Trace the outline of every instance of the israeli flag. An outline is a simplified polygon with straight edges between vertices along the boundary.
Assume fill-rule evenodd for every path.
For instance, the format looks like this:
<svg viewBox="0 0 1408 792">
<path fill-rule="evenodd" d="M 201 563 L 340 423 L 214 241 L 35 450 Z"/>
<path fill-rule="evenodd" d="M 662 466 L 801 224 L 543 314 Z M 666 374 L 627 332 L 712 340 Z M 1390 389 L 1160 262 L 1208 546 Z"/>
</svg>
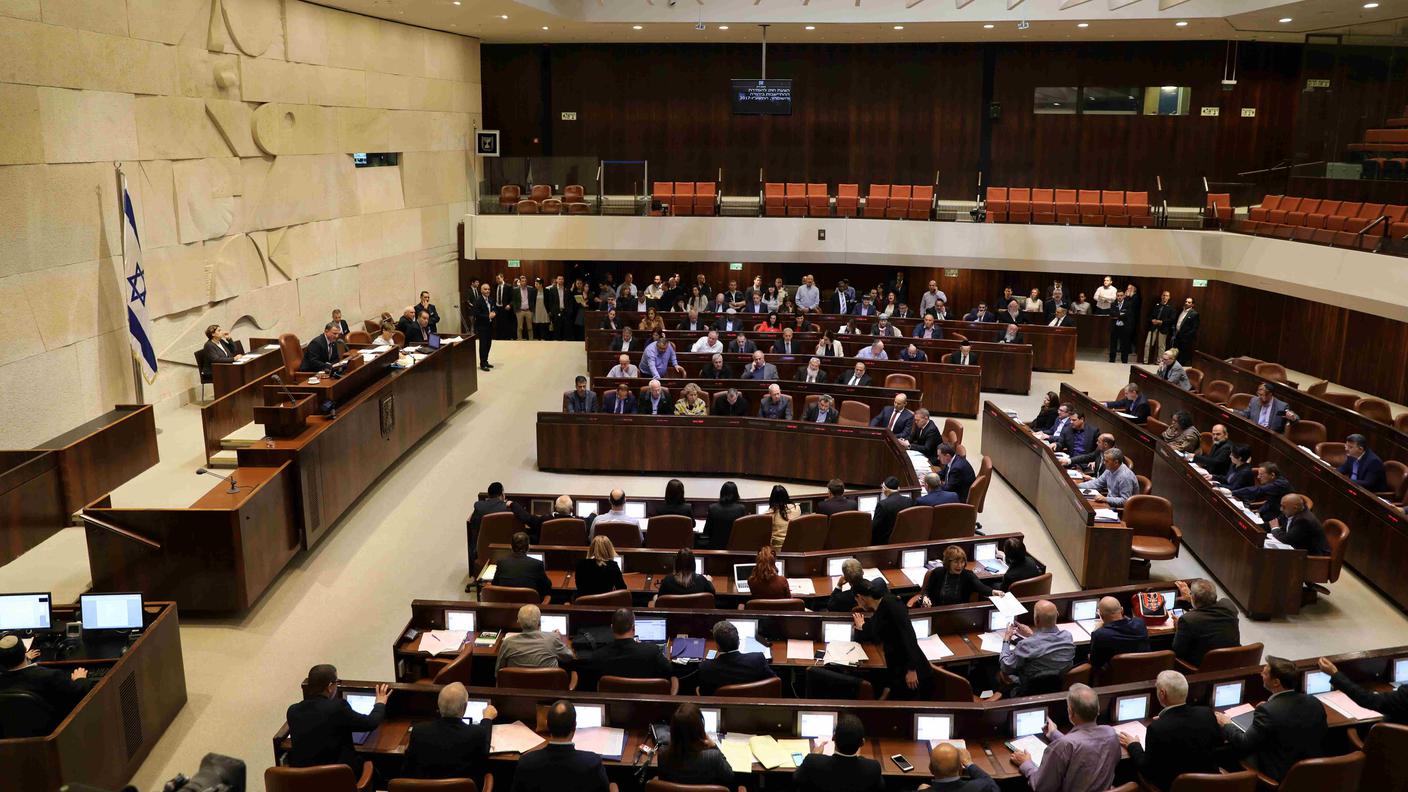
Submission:
<svg viewBox="0 0 1408 792">
<path fill-rule="evenodd" d="M 129 340 L 133 356 L 139 363 L 144 379 L 149 383 L 154 381 L 157 371 L 157 357 L 151 340 L 152 336 L 151 325 L 147 309 L 147 287 L 141 260 L 141 251 L 132 202 L 124 180 L 122 194 L 123 209 L 124 259 L 124 276 L 126 285 Z"/>
</svg>

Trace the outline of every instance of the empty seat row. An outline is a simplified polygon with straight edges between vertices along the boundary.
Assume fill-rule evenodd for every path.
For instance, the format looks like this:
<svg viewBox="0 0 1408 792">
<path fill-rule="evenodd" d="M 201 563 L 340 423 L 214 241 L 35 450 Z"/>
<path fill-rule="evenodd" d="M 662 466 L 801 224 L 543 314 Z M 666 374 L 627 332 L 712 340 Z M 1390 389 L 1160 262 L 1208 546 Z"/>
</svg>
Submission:
<svg viewBox="0 0 1408 792">
<path fill-rule="evenodd" d="M 935 197 L 933 185 L 879 185 L 871 184 L 866 197 L 863 216 L 869 218 L 908 219 L 927 220 L 933 218 Z"/>
<path fill-rule="evenodd" d="M 925 220 L 932 219 L 935 202 L 934 188 L 930 185 L 885 185 L 871 184 L 864 202 L 863 216 L 868 218 L 913 219 Z M 764 183 L 762 204 L 764 216 L 825 217 L 832 215 L 832 203 L 825 184 L 811 183 Z M 840 217 L 855 217 L 862 214 L 862 204 L 858 184 L 840 184 L 835 197 L 834 214 Z"/>
<path fill-rule="evenodd" d="M 830 215 L 830 197 L 825 183 L 765 183 L 763 195 L 764 216 L 825 217 Z"/>
<path fill-rule="evenodd" d="M 1348 145 L 1349 151 L 1366 152 L 1408 152 L 1408 128 L 1391 128 L 1387 129 L 1372 129 L 1365 131 L 1365 142 Z"/>
<path fill-rule="evenodd" d="M 1373 250 L 1386 233 L 1397 238 L 1408 235 L 1407 206 L 1273 195 L 1267 195 L 1259 206 L 1251 208 L 1246 219 L 1237 224 L 1236 230 L 1255 235 Z"/>
<path fill-rule="evenodd" d="M 715 182 L 654 182 L 651 200 L 660 204 L 662 208 L 668 206 L 672 216 L 711 216 L 717 213 L 718 194 Z"/>
<path fill-rule="evenodd" d="M 1151 227 L 1154 220 L 1147 192 L 1128 191 L 987 187 L 984 202 L 987 223 L 1022 223 L 1136 227 Z"/>
<path fill-rule="evenodd" d="M 590 207 L 585 202 L 569 202 L 564 199 L 549 198 L 542 201 L 537 201 L 530 199 L 521 199 L 514 206 L 514 211 L 519 215 L 538 214 L 552 215 L 561 214 L 590 214 Z"/>
<path fill-rule="evenodd" d="M 525 199 L 519 185 L 510 184 L 500 187 L 499 205 L 507 207 L 516 206 L 521 200 L 530 200 L 540 203 L 555 198 L 551 185 L 541 184 L 535 184 L 531 186 L 529 195 Z M 584 188 L 580 185 L 566 185 L 559 200 L 563 203 L 585 203 L 585 197 Z"/>
</svg>

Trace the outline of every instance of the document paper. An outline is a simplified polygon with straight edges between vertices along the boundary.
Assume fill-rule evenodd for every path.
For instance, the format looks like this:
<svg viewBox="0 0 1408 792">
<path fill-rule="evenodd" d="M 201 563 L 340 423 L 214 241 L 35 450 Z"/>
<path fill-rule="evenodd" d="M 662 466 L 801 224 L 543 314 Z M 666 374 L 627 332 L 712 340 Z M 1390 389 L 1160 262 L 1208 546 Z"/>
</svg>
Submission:
<svg viewBox="0 0 1408 792">
<path fill-rule="evenodd" d="M 749 743 L 751 735 L 729 733 L 718 745 L 728 763 L 735 773 L 748 773 L 752 771 L 753 753 Z"/>
<path fill-rule="evenodd" d="M 1004 592 L 1001 596 L 993 595 L 989 597 L 990 601 L 995 605 L 999 612 L 1014 618 L 1027 613 L 1027 608 L 1014 596 L 1009 592 Z"/>
<path fill-rule="evenodd" d="M 1334 690 L 1318 694 L 1315 697 L 1347 718 L 1358 720 L 1373 720 L 1383 718 L 1382 713 L 1360 706 L 1342 691 Z"/>
<path fill-rule="evenodd" d="M 814 659 L 813 641 L 804 639 L 788 639 L 786 656 L 788 660 L 810 660 Z"/>
<path fill-rule="evenodd" d="M 542 738 L 520 721 L 507 724 L 494 724 L 492 728 L 490 753 L 521 753 L 531 750 L 544 742 Z"/>
<path fill-rule="evenodd" d="M 1029 753 L 1034 764 L 1040 766 L 1044 753 L 1048 746 L 1041 738 L 1035 735 L 1029 735 L 1011 741 L 1008 746 L 1014 751 L 1025 751 Z"/>
<path fill-rule="evenodd" d="M 780 767 L 793 767 L 790 754 L 784 750 L 775 738 L 770 735 L 757 735 L 748 740 L 748 746 L 757 762 L 765 768 L 770 770 Z"/>
<path fill-rule="evenodd" d="M 952 656 L 953 653 L 943 641 L 941 636 L 937 635 L 933 635 L 918 641 L 919 646 L 923 652 L 927 660 L 933 661 Z"/>
<path fill-rule="evenodd" d="M 606 758 L 615 759 L 620 759 L 624 753 L 625 733 L 623 729 L 608 727 L 594 727 L 577 730 L 574 735 L 574 744 L 577 749 L 596 753 Z"/>
</svg>

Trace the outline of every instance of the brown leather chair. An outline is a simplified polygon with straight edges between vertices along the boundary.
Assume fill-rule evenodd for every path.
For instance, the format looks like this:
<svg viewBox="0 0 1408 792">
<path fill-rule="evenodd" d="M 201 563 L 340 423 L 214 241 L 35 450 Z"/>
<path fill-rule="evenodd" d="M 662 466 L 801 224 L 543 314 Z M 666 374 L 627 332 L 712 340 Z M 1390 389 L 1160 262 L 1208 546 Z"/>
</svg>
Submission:
<svg viewBox="0 0 1408 792">
<path fill-rule="evenodd" d="M 749 699 L 782 698 L 782 687 L 781 680 L 778 676 L 753 682 L 720 686 L 715 691 L 713 695 L 723 697 L 732 697 Z"/>
<path fill-rule="evenodd" d="M 572 517 L 561 517 L 545 521 L 542 525 L 538 544 L 549 546 L 561 546 L 584 547 L 588 545 L 586 526 L 584 519 Z"/>
<path fill-rule="evenodd" d="M 913 375 L 901 373 L 889 373 L 883 382 L 883 387 L 887 388 L 908 389 L 915 389 L 917 386 L 915 377 Z"/>
<path fill-rule="evenodd" d="M 1328 556 L 1307 555 L 1305 570 L 1306 582 L 1310 583 L 1316 593 L 1323 594 L 1330 593 L 1324 584 L 1336 582 L 1340 574 L 1350 535 L 1350 530 L 1346 524 L 1337 519 L 1332 518 L 1324 520 L 1323 527 L 1332 553 Z"/>
<path fill-rule="evenodd" d="M 1124 521 L 1132 530 L 1131 555 L 1150 561 L 1170 560 L 1177 557 L 1181 543 L 1181 532 L 1172 522 L 1173 518 L 1172 507 L 1167 499 L 1157 496 L 1140 494 L 1127 499 L 1123 514 Z"/>
<path fill-rule="evenodd" d="M 870 412 L 870 407 L 865 403 L 853 400 L 842 400 L 839 407 L 838 418 L 838 425 L 861 426 L 868 426 L 871 417 Z"/>
<path fill-rule="evenodd" d="M 552 189 L 551 185 L 541 184 L 532 184 L 530 190 L 530 199 L 540 202 L 547 200 L 552 196 Z"/>
<path fill-rule="evenodd" d="M 479 596 L 481 602 L 490 603 L 545 604 L 549 602 L 550 598 L 539 595 L 536 589 L 523 587 L 496 586 L 492 584 L 485 584 L 481 590 Z"/>
<path fill-rule="evenodd" d="M 787 531 L 781 551 L 785 553 L 814 551 L 824 549 L 829 530 L 829 516 L 820 514 L 805 514 L 795 518 L 788 524 Z"/>
<path fill-rule="evenodd" d="M 570 203 L 564 202 L 563 206 L 566 208 L 566 214 L 572 215 L 583 214 L 591 214 L 590 206 L 584 202 L 572 202 Z"/>
<path fill-rule="evenodd" d="M 388 787 L 388 792 L 479 792 L 479 787 L 474 780 L 465 778 L 451 779 L 414 779 L 400 778 L 391 780 Z M 490 792 L 492 788 L 492 775 L 486 774 L 485 779 L 484 792 Z"/>
<path fill-rule="evenodd" d="M 673 695 L 678 693 L 679 682 L 678 678 L 638 678 L 604 675 L 599 679 L 597 687 L 598 692 L 612 692 L 635 693 L 650 695 L 663 694 Z"/>
<path fill-rule="evenodd" d="M 1210 774 L 1186 773 L 1176 776 L 1168 792 L 1257 792 L 1257 778 L 1254 772 L 1244 770 L 1236 773 L 1214 773 Z"/>
<path fill-rule="evenodd" d="M 1300 760 L 1291 767 L 1279 783 L 1258 771 L 1257 776 L 1262 786 L 1284 792 L 1323 792 L 1327 790 L 1350 790 L 1359 788 L 1366 755 L 1358 750 L 1341 756 Z"/>
<path fill-rule="evenodd" d="M 1189 380 L 1192 392 L 1199 391 L 1205 376 L 1201 369 L 1194 367 L 1185 367 L 1185 373 Z"/>
<path fill-rule="evenodd" d="M 1364 397 L 1357 401 L 1354 409 L 1361 414 L 1371 419 L 1382 423 L 1391 425 L 1394 420 L 1390 405 L 1384 400 L 1372 397 Z"/>
<path fill-rule="evenodd" d="M 1326 380 L 1320 380 L 1308 386 L 1306 392 L 1314 396 L 1323 397 L 1327 390 L 1330 383 Z"/>
<path fill-rule="evenodd" d="M 431 684 L 446 685 L 456 681 L 468 686 L 472 685 L 471 679 L 472 661 L 472 642 L 469 642 L 453 659 L 447 662 L 438 658 L 430 658 L 427 663 Z"/>
<path fill-rule="evenodd" d="M 1163 650 L 1150 652 L 1130 653 L 1115 655 L 1100 675 L 1100 685 L 1104 686 L 1154 680 L 1161 671 L 1174 669 L 1175 656 L 1172 650 Z"/>
<path fill-rule="evenodd" d="M 1349 410 L 1353 410 L 1360 397 L 1358 394 L 1341 392 L 1327 392 L 1319 396 L 1324 400 Z"/>
<path fill-rule="evenodd" d="M 933 520 L 933 507 L 922 505 L 909 507 L 900 511 L 896 516 L 889 543 L 898 544 L 928 541 L 931 537 Z"/>
<path fill-rule="evenodd" d="M 991 458 L 987 455 L 982 455 L 976 470 L 976 476 L 987 475 L 991 478 L 992 466 Z"/>
<path fill-rule="evenodd" d="M 962 443 L 964 435 L 964 425 L 956 419 L 952 418 L 945 418 L 942 434 L 943 441 L 956 446 Z"/>
<path fill-rule="evenodd" d="M 1145 426 L 1146 430 L 1157 437 L 1162 435 L 1167 428 L 1167 424 L 1152 416 L 1152 413 L 1150 418 L 1146 419 Z"/>
<path fill-rule="evenodd" d="M 1232 386 L 1230 382 L 1218 379 L 1214 379 L 1206 384 L 1202 390 L 1200 395 L 1205 399 L 1215 404 L 1223 404 L 1229 399 L 1232 394 Z"/>
<path fill-rule="evenodd" d="M 933 507 L 931 539 L 937 540 L 969 537 L 975 535 L 977 520 L 977 508 L 967 503 L 949 503 Z"/>
<path fill-rule="evenodd" d="M 1139 474 L 1136 474 L 1136 479 L 1139 489 L 1139 494 L 1147 495 L 1151 493 L 1152 485 L 1151 481 L 1149 478 Z"/>
<path fill-rule="evenodd" d="M 1092 670 L 1091 665 L 1087 662 L 1074 666 L 1066 671 L 1062 677 L 1062 689 L 1068 690 L 1073 684 L 1091 684 Z"/>
<path fill-rule="evenodd" d="M 1302 419 L 1298 421 L 1286 423 L 1284 432 L 1288 440 L 1295 444 L 1313 448 L 1327 439 L 1327 432 L 1324 424 L 1311 420 Z"/>
<path fill-rule="evenodd" d="M 632 607 L 632 595 L 628 589 L 620 589 L 607 592 L 578 596 L 573 601 L 573 605 L 608 607 Z"/>
<path fill-rule="evenodd" d="M 871 515 L 861 511 L 845 511 L 831 515 L 829 523 L 825 550 L 850 549 L 864 547 L 871 545 Z"/>
<path fill-rule="evenodd" d="M 284 374 L 291 381 L 295 381 L 303 359 L 303 352 L 302 345 L 297 336 L 291 333 L 279 334 L 278 341 L 282 361 L 284 365 Z"/>
<path fill-rule="evenodd" d="M 1357 729 L 1348 729 L 1351 744 L 1365 753 L 1365 761 L 1358 792 L 1401 792 L 1408 787 L 1408 726 L 1383 722 L 1375 724 L 1369 731 L 1367 738 L 1360 739 Z"/>
<path fill-rule="evenodd" d="M 603 535 L 609 538 L 616 548 L 634 548 L 642 546 L 639 527 L 631 524 L 618 522 L 594 523 L 593 530 L 594 535 Z"/>
<path fill-rule="evenodd" d="M 1160 418 L 1162 411 L 1162 406 L 1161 402 L 1155 399 L 1149 398 L 1148 401 L 1150 408 L 1150 417 L 1155 418 Z"/>
<path fill-rule="evenodd" d="M 581 203 L 585 201 L 584 193 L 584 189 L 582 185 L 569 184 L 564 187 L 562 199 L 563 203 Z"/>
<path fill-rule="evenodd" d="M 990 482 L 990 474 L 983 474 L 976 477 L 970 488 L 967 501 L 968 504 L 974 506 L 978 513 L 982 513 L 986 495 Z"/>
<path fill-rule="evenodd" d="M 974 703 L 982 701 L 994 701 L 1002 697 L 1000 692 L 985 700 L 975 695 L 968 679 L 941 666 L 931 663 L 934 674 L 933 700 L 938 701 L 951 702 Z"/>
<path fill-rule="evenodd" d="M 660 595 L 656 597 L 653 607 L 664 608 L 694 610 L 710 610 L 715 608 L 715 595 L 707 592 L 678 595 Z"/>
<path fill-rule="evenodd" d="M 356 778 L 348 765 L 326 765 L 298 768 L 273 766 L 266 769 L 264 777 L 266 792 L 366 792 L 373 789 L 373 765 L 369 762 L 364 764 L 361 778 Z"/>
<path fill-rule="evenodd" d="M 1246 410 L 1254 396 L 1249 393 L 1234 393 L 1226 400 L 1226 405 L 1229 409 L 1236 410 Z"/>
<path fill-rule="evenodd" d="M 675 783 L 656 778 L 647 781 L 644 788 L 646 792 L 736 792 L 727 787 L 719 785 L 692 785 Z M 746 787 L 739 785 L 737 792 L 745 792 Z"/>
<path fill-rule="evenodd" d="M 798 598 L 783 598 L 781 599 L 751 599 L 740 605 L 740 610 L 755 611 L 794 612 L 805 612 L 805 602 Z"/>
<path fill-rule="evenodd" d="M 680 515 L 663 515 L 650 518 L 646 532 L 645 548 L 679 549 L 693 546 L 694 532 L 694 522 L 691 518 Z"/>
<path fill-rule="evenodd" d="M 1387 491 L 1379 494 L 1387 497 L 1391 500 L 1395 497 L 1404 489 L 1405 483 L 1408 479 L 1408 466 L 1397 460 L 1388 460 L 1384 462 Z"/>
<path fill-rule="evenodd" d="M 547 198 L 540 203 L 539 210 L 539 214 L 552 215 L 557 215 L 562 214 L 562 202 L 556 198 Z"/>
<path fill-rule="evenodd" d="M 1398 431 L 1408 434 L 1408 412 L 1403 412 L 1394 418 L 1393 425 Z"/>
<path fill-rule="evenodd" d="M 1106 792 L 1141 792 L 1140 784 L 1136 781 L 1130 781 L 1117 787 L 1112 787 Z"/>
<path fill-rule="evenodd" d="M 490 546 L 494 544 L 509 545 L 514 533 L 525 530 L 522 524 L 513 513 L 508 511 L 489 514 L 481 518 L 476 544 L 476 558 L 481 567 L 490 563 Z"/>
<path fill-rule="evenodd" d="M 821 394 L 809 394 L 804 397 L 803 411 L 803 415 L 812 407 L 818 404 L 821 397 Z"/>
<path fill-rule="evenodd" d="M 1258 642 L 1247 645 L 1210 650 L 1205 654 L 1201 665 L 1194 666 L 1179 659 L 1178 666 L 1189 673 L 1202 673 L 1257 666 L 1261 664 L 1261 658 L 1264 647 L 1262 643 Z"/>
<path fill-rule="evenodd" d="M 357 330 L 353 330 L 348 332 L 345 338 L 346 342 L 350 344 L 371 344 L 371 335 L 365 331 Z"/>
<path fill-rule="evenodd" d="M 1258 377 L 1283 384 L 1287 382 L 1287 373 L 1285 368 L 1281 364 L 1266 362 L 1254 364 L 1254 370 Z"/>
<path fill-rule="evenodd" d="M 1009 589 L 1013 596 L 1021 597 L 1050 594 L 1052 582 L 1052 573 L 1048 572 L 1037 576 L 1012 583 Z"/>
<path fill-rule="evenodd" d="M 1214 443 L 1210 432 L 1204 431 L 1200 432 L 1199 449 L 1199 453 L 1206 455 L 1210 454 Z"/>
<path fill-rule="evenodd" d="M 752 514 L 739 518 L 734 522 L 726 549 L 733 551 L 744 551 L 755 552 L 763 546 L 771 543 L 772 529 L 772 514 Z"/>
<path fill-rule="evenodd" d="M 533 200 L 525 198 L 518 201 L 515 207 L 516 213 L 522 215 L 534 215 L 539 214 L 539 203 Z"/>
<path fill-rule="evenodd" d="M 1344 462 L 1347 457 L 1345 451 L 1345 443 L 1341 441 L 1324 441 L 1316 444 L 1313 448 L 1317 456 L 1327 463 L 1337 467 Z"/>
<path fill-rule="evenodd" d="M 554 667 L 535 668 L 519 667 L 506 667 L 498 670 L 496 680 L 496 686 L 502 688 L 516 688 L 536 690 L 565 691 L 576 690 L 578 680 L 577 673 Z"/>
<path fill-rule="evenodd" d="M 521 199 L 522 195 L 520 186 L 516 185 L 503 185 L 500 190 L 499 203 L 502 208 L 514 207 Z"/>
</svg>

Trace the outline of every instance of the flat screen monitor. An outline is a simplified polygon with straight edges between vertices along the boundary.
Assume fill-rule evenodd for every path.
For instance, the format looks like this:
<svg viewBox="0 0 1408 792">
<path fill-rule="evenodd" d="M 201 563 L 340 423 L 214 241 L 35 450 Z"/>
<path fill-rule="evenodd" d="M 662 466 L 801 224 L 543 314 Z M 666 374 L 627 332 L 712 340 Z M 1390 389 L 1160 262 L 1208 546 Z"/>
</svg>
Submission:
<svg viewBox="0 0 1408 792">
<path fill-rule="evenodd" d="M 1214 684 L 1212 706 L 1219 709 L 1237 706 L 1242 703 L 1244 682 L 1239 680 Z"/>
<path fill-rule="evenodd" d="M 484 718 L 485 710 L 490 704 L 489 700 L 470 699 L 467 703 L 465 712 L 464 723 L 471 724 L 481 722 Z"/>
<path fill-rule="evenodd" d="M 576 728 L 581 729 L 601 727 L 605 725 L 605 707 L 601 704 L 576 703 L 575 707 L 576 711 Z"/>
<path fill-rule="evenodd" d="M 642 502 L 628 502 L 624 504 L 624 510 L 627 515 L 639 519 L 646 519 L 646 513 L 645 504 Z"/>
<path fill-rule="evenodd" d="M 52 624 L 51 593 L 39 593 L 11 594 L 0 596 L 0 632 L 15 631 L 49 630 Z"/>
<path fill-rule="evenodd" d="M 695 574 L 702 575 L 704 574 L 704 559 L 696 557 L 694 560 L 695 566 Z"/>
<path fill-rule="evenodd" d="M 864 512 L 873 513 L 878 503 L 879 495 L 867 495 L 858 497 L 858 509 Z"/>
<path fill-rule="evenodd" d="M 792 81 L 788 79 L 730 79 L 730 95 L 733 114 L 766 115 L 792 115 Z"/>
<path fill-rule="evenodd" d="M 748 580 L 756 566 L 756 563 L 746 563 L 744 564 L 734 564 L 733 569 L 735 585 L 740 591 L 748 592 Z"/>
<path fill-rule="evenodd" d="M 761 515 L 769 512 L 770 507 L 769 503 L 764 502 L 756 504 L 755 509 L 755 514 Z"/>
<path fill-rule="evenodd" d="M 1043 734 L 1047 719 L 1047 710 L 1043 708 L 1035 708 L 1033 709 L 1022 709 L 1014 711 L 1012 715 L 1012 724 L 1014 737 L 1022 737 Z"/>
<path fill-rule="evenodd" d="M 1330 675 L 1318 670 L 1313 670 L 1304 672 L 1302 685 L 1304 693 L 1311 695 L 1328 692 L 1332 690 Z"/>
<path fill-rule="evenodd" d="M 569 635 L 568 624 L 568 615 L 564 614 L 542 614 L 540 618 L 540 629 L 544 632 L 556 632 L 564 636 Z"/>
<path fill-rule="evenodd" d="M 575 512 L 578 517 L 584 519 L 598 511 L 598 502 L 594 501 L 580 501 L 576 503 Z"/>
<path fill-rule="evenodd" d="M 849 559 L 844 558 L 833 558 L 827 559 L 827 574 L 831 577 L 838 577 L 842 575 L 842 565 Z"/>
<path fill-rule="evenodd" d="M 716 736 L 720 733 L 721 715 L 721 709 L 717 708 L 699 708 L 704 720 L 706 733 L 712 736 Z"/>
<path fill-rule="evenodd" d="M 369 715 L 375 705 L 375 695 L 371 693 L 357 692 L 345 692 L 344 697 L 351 708 L 358 713 L 362 715 Z"/>
<path fill-rule="evenodd" d="M 1092 620 L 1098 618 L 1098 599 L 1091 598 L 1073 601 L 1071 604 L 1071 620 L 1079 622 Z"/>
<path fill-rule="evenodd" d="M 799 736 L 803 738 L 826 740 L 830 740 L 833 735 L 838 716 L 835 711 L 810 711 L 802 710 L 797 713 L 797 731 Z"/>
<path fill-rule="evenodd" d="M 991 561 L 997 559 L 997 543 L 993 542 L 983 542 L 974 545 L 974 559 L 977 561 Z"/>
<path fill-rule="evenodd" d="M 135 630 L 143 627 L 143 602 L 141 593 L 82 595 L 80 600 L 82 622 L 84 630 Z"/>
<path fill-rule="evenodd" d="M 921 741 L 936 741 L 952 739 L 953 727 L 953 716 L 949 714 L 916 714 L 914 723 L 915 739 Z"/>
<path fill-rule="evenodd" d="M 746 638 L 750 638 L 756 640 L 758 627 L 758 619 L 730 619 L 729 622 L 734 625 L 741 639 Z"/>
<path fill-rule="evenodd" d="M 446 629 L 471 633 L 475 631 L 476 627 L 476 614 L 474 611 L 446 610 Z"/>
<path fill-rule="evenodd" d="M 925 617 L 923 618 L 912 618 L 911 623 L 917 638 L 922 640 L 929 637 L 933 634 L 931 618 Z"/>
<path fill-rule="evenodd" d="M 1392 671 L 1392 682 L 1396 685 L 1408 684 L 1408 658 L 1401 658 L 1393 660 Z"/>
<path fill-rule="evenodd" d="M 922 548 L 917 550 L 907 550 L 902 552 L 901 568 L 923 568 L 928 564 L 927 551 Z"/>
<path fill-rule="evenodd" d="M 636 638 L 644 643 L 664 644 L 667 640 L 666 618 L 641 618 L 636 620 Z"/>
<path fill-rule="evenodd" d="M 1003 613 L 994 608 L 988 612 L 988 631 L 995 632 L 1005 630 L 1012 623 L 1012 616 Z"/>
<path fill-rule="evenodd" d="M 544 562 L 544 553 L 540 552 L 527 552 L 526 555 L 527 557 L 532 558 L 540 562 L 540 563 Z"/>
<path fill-rule="evenodd" d="M 1148 716 L 1149 702 L 1148 694 L 1140 694 L 1116 697 L 1114 712 L 1114 719 L 1116 723 L 1131 721 L 1143 720 Z"/>
<path fill-rule="evenodd" d="M 829 643 L 844 641 L 850 641 L 852 636 L 853 624 L 849 622 L 833 621 L 827 621 L 823 623 L 823 643 Z"/>
</svg>

